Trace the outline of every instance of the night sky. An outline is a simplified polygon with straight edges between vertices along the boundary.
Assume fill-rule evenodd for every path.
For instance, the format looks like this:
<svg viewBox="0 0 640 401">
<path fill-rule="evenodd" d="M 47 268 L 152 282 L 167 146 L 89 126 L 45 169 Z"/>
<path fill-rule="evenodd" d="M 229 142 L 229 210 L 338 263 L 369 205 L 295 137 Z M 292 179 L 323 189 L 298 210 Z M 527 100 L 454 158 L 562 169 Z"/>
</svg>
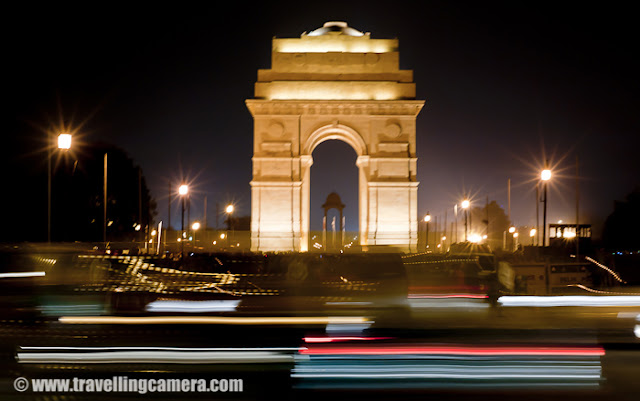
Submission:
<svg viewBox="0 0 640 401">
<path fill-rule="evenodd" d="M 168 187 L 184 177 L 193 185 L 192 220 L 202 217 L 205 194 L 208 201 L 208 225 L 215 225 L 215 205 L 234 201 L 240 215 L 249 215 L 253 125 L 244 100 L 252 97 L 258 69 L 270 68 L 271 37 L 297 37 L 330 21 L 343 21 L 375 38 L 399 38 L 401 69 L 413 69 L 418 98 L 427 101 L 417 120 L 419 214 L 442 215 L 467 194 L 478 204 L 494 199 L 507 208 L 507 179 L 512 181 L 512 218 L 518 226 L 535 223 L 534 184 L 545 159 L 549 159 L 555 173 L 549 196 L 549 221 L 575 221 L 575 159 L 580 158 L 581 222 L 592 223 L 597 236 L 604 220 L 613 210 L 614 200 L 621 200 L 640 183 L 639 66 L 636 13 L 621 2 L 575 7 L 554 2 L 456 2 L 452 1 L 390 2 L 321 2 L 238 2 L 231 6 L 192 6 L 173 3 L 164 7 L 88 3 L 82 6 L 20 6 L 3 25 L 5 122 L 2 162 L 3 196 L 4 232 L 22 222 L 45 234 L 46 228 L 46 174 L 45 137 L 41 128 L 63 120 L 77 132 L 76 143 L 107 142 L 124 148 L 141 168 L 158 203 L 159 219 L 166 220 Z M 357 171 L 354 151 L 343 143 L 330 141 L 319 146 L 313 155 L 312 184 L 312 228 L 320 228 L 321 205 L 330 191 L 336 190 L 346 203 L 347 229 L 357 231 Z M 178 204 L 174 202 L 172 221 L 178 222 Z"/>
</svg>

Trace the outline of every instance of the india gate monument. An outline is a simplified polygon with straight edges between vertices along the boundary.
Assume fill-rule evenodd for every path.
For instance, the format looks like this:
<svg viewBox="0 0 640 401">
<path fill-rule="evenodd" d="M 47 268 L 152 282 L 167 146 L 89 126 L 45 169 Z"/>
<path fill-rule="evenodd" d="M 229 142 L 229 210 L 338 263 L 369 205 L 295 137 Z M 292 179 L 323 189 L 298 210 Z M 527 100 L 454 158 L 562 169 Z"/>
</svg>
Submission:
<svg viewBox="0 0 640 401">
<path fill-rule="evenodd" d="M 415 99 L 416 90 L 412 70 L 399 70 L 398 39 L 372 39 L 369 33 L 363 33 L 342 22 L 327 22 L 320 28 L 295 38 L 273 38 L 271 69 L 259 70 L 253 99 L 245 100 L 254 120 L 253 178 L 251 182 L 251 247 L 253 251 L 309 251 L 310 205 L 310 172 L 313 162 L 312 152 L 321 143 L 328 140 L 340 140 L 350 145 L 356 151 L 359 174 L 359 242 L 365 252 L 379 246 L 393 247 L 408 252 L 416 252 L 418 232 L 417 198 L 416 118 L 425 101 Z"/>
</svg>

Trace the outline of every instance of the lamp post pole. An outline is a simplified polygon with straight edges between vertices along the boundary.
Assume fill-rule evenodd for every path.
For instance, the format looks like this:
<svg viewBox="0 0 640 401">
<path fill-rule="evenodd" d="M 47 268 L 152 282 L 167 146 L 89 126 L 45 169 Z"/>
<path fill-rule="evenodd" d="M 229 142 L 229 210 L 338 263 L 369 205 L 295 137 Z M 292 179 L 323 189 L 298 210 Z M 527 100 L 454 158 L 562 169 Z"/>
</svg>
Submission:
<svg viewBox="0 0 640 401">
<path fill-rule="evenodd" d="M 428 211 L 424 218 L 424 220 L 426 224 L 426 229 L 425 227 L 426 232 L 425 241 L 425 252 L 428 251 L 429 245 L 429 226 L 431 218 L 429 211 Z"/>
<path fill-rule="evenodd" d="M 228 232 L 227 236 L 227 240 L 229 248 L 231 247 L 231 236 L 233 236 L 234 232 L 234 228 L 232 218 L 232 212 L 233 214 L 235 208 L 233 204 L 229 204 L 226 208 L 225 210 L 228 216 L 227 218 L 228 226 L 228 230 L 230 231 L 231 235 Z"/>
<path fill-rule="evenodd" d="M 462 207 L 465 211 L 465 242 L 469 241 L 468 240 L 468 220 L 469 216 L 468 214 L 468 210 L 470 206 L 470 200 L 466 199 L 462 201 L 461 205 Z"/>
<path fill-rule="evenodd" d="M 179 188 L 179 194 L 181 197 L 181 233 L 180 237 L 181 249 L 181 261 L 184 257 L 184 251 L 185 229 L 184 223 L 185 203 L 185 198 L 188 193 L 188 185 L 182 184 Z"/>
<path fill-rule="evenodd" d="M 103 240 L 106 250 L 107 240 L 107 199 L 108 201 L 107 192 L 107 188 L 108 166 L 108 158 L 107 153 L 105 153 L 103 163 Z"/>
<path fill-rule="evenodd" d="M 47 207 L 47 216 L 48 220 L 47 229 L 47 242 L 51 244 L 51 231 L 52 209 L 51 205 L 52 201 L 52 168 L 53 146 L 51 143 L 53 138 L 49 135 L 47 143 L 48 153 L 47 157 L 48 161 L 48 179 L 47 196 L 48 200 Z M 71 134 L 64 133 L 58 135 L 57 144 L 57 149 L 69 150 L 71 146 L 72 136 Z"/>
<path fill-rule="evenodd" d="M 547 228 L 546 224 L 547 216 L 548 182 L 551 178 L 551 170 L 547 167 L 541 172 L 541 179 L 543 182 L 543 231 L 542 235 L 543 241 L 543 247 L 547 246 L 548 241 L 547 240 Z M 546 165 L 548 166 L 548 161 Z"/>
</svg>

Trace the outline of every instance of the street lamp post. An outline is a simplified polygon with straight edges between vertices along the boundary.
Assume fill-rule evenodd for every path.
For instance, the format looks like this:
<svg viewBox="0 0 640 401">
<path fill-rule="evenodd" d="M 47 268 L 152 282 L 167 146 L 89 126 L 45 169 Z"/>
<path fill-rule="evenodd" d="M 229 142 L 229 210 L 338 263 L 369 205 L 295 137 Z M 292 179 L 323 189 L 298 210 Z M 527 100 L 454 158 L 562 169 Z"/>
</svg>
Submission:
<svg viewBox="0 0 640 401">
<path fill-rule="evenodd" d="M 234 205 L 230 204 L 226 206 L 225 211 L 227 213 L 227 217 L 228 229 L 233 234 L 233 229 L 232 214 L 234 211 Z M 227 241 L 230 248 L 231 241 L 233 239 L 231 238 L 233 235 L 227 235 Z"/>
<path fill-rule="evenodd" d="M 197 230 L 201 227 L 201 225 L 198 221 L 194 222 L 192 226 L 193 234 L 193 243 L 194 253 L 197 245 L 196 234 Z"/>
<path fill-rule="evenodd" d="M 465 211 L 465 242 L 469 241 L 468 240 L 468 210 L 470 206 L 470 201 L 467 199 L 466 199 L 462 201 L 461 206 Z"/>
<path fill-rule="evenodd" d="M 184 256 L 184 240 L 185 234 L 184 223 L 185 203 L 185 199 L 188 193 L 188 185 L 182 184 L 179 188 L 178 192 L 181 197 L 181 234 L 180 238 L 181 246 L 181 260 Z"/>
<path fill-rule="evenodd" d="M 541 179 L 543 182 L 543 231 L 542 235 L 543 241 L 543 247 L 547 246 L 547 229 L 546 225 L 547 211 L 547 206 L 548 182 L 551 178 L 551 169 L 545 168 L 541 173 Z"/>
<path fill-rule="evenodd" d="M 428 211 L 424 218 L 424 221 L 426 226 L 425 231 L 426 229 L 425 246 L 425 252 L 428 251 L 429 245 L 429 225 L 431 218 L 430 214 Z"/>
<path fill-rule="evenodd" d="M 514 245 L 515 241 L 514 240 L 516 234 L 516 227 L 514 226 L 510 226 L 508 230 L 508 231 L 512 236 L 511 235 L 512 240 L 511 240 L 512 242 L 509 247 L 511 250 L 512 252 L 514 249 Z"/>
<path fill-rule="evenodd" d="M 52 166 L 53 148 L 49 142 L 48 147 L 48 188 L 47 195 L 48 193 L 47 214 L 48 218 L 47 235 L 47 242 L 51 244 L 51 225 L 52 215 L 51 211 L 52 193 Z M 58 134 L 58 140 L 57 149 L 70 150 L 72 138 L 71 134 L 63 134 Z"/>
</svg>

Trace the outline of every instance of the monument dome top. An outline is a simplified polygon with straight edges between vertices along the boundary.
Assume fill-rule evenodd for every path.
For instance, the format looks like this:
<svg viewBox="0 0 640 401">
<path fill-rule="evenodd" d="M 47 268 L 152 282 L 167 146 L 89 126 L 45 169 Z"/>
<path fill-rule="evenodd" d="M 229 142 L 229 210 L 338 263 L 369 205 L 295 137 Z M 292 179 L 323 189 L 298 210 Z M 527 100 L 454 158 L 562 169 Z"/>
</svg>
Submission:
<svg viewBox="0 0 640 401">
<path fill-rule="evenodd" d="M 365 34 L 353 28 L 348 26 L 347 22 L 337 21 L 332 21 L 324 23 L 323 27 L 319 28 L 308 33 L 307 36 L 314 36 L 337 35 L 343 35 L 359 37 L 360 36 L 364 36 Z"/>
</svg>

